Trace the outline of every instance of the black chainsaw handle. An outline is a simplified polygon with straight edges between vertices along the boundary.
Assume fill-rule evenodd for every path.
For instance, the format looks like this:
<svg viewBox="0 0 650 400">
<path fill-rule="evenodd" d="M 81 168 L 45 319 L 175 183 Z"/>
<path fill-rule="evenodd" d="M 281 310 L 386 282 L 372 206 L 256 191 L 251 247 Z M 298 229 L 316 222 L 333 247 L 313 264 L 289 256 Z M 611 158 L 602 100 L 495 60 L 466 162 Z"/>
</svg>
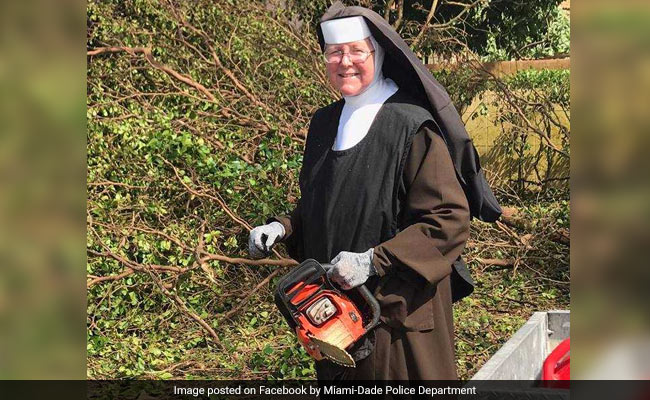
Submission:
<svg viewBox="0 0 650 400">
<path fill-rule="evenodd" d="M 289 291 L 296 285 L 301 285 L 296 288 L 299 289 L 311 284 L 316 284 L 323 288 L 339 292 L 332 284 L 328 278 L 326 271 L 320 263 L 313 259 L 308 259 L 295 268 L 282 278 L 278 285 L 276 292 L 276 300 L 282 303 L 287 310 L 290 310 L 291 317 L 297 323 L 294 313 L 304 304 L 310 302 L 312 298 L 318 294 L 318 292 L 312 293 L 308 298 L 304 299 L 298 304 L 294 305 L 292 302 L 293 298 L 301 291 L 296 289 L 289 293 Z"/>
<path fill-rule="evenodd" d="M 370 306 L 372 313 L 372 318 L 364 328 L 367 331 L 371 330 L 379 323 L 380 315 L 380 305 L 376 299 L 365 285 L 362 285 L 356 288 L 360 294 L 364 299 Z"/>
<path fill-rule="evenodd" d="M 282 278 L 278 285 L 278 290 L 285 295 L 291 287 L 300 282 L 304 282 L 307 284 L 317 281 L 320 277 L 324 276 L 326 284 L 331 288 L 331 284 L 327 278 L 325 269 L 315 259 L 308 259 L 292 270 Z"/>
</svg>

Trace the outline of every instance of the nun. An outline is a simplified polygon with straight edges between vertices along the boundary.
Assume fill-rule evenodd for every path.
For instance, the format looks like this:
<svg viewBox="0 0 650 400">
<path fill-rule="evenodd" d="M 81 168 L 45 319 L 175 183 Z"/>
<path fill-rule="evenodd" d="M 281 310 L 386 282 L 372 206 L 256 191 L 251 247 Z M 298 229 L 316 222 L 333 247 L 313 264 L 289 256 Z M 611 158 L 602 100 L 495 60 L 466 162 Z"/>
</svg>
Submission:
<svg viewBox="0 0 650 400">
<path fill-rule="evenodd" d="M 250 232 L 249 251 L 253 258 L 264 257 L 275 243 L 283 242 L 292 257 L 299 261 L 311 258 L 323 263 L 333 264 L 327 275 L 345 291 L 364 284 L 373 292 L 381 307 L 381 323 L 350 349 L 357 366 L 349 369 L 326 360 L 315 362 L 318 380 L 455 380 L 457 376 L 454 353 L 453 302 L 471 293 L 474 284 L 460 257 L 469 235 L 470 217 L 494 222 L 501 212 L 481 170 L 476 151 L 447 93 L 394 30 L 381 16 L 364 7 L 346 7 L 338 1 L 322 17 L 317 32 L 329 81 L 342 98 L 316 111 L 310 122 L 299 179 L 301 196 L 291 215 L 273 217 Z"/>
</svg>

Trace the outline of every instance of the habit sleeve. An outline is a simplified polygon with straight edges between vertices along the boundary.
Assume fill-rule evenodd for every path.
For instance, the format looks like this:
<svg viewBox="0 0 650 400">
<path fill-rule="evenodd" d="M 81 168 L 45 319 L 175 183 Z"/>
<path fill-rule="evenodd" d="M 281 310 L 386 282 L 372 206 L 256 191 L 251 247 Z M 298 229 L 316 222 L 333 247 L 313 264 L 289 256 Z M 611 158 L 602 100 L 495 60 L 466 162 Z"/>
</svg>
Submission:
<svg viewBox="0 0 650 400">
<path fill-rule="evenodd" d="M 302 232 L 301 234 L 302 224 L 300 214 L 300 201 L 298 201 L 295 208 L 289 216 L 278 216 L 270 218 L 267 223 L 274 221 L 280 222 L 283 226 L 285 230 L 285 234 L 281 242 L 284 242 L 290 257 L 301 262 L 304 260 L 302 244 Z"/>
<path fill-rule="evenodd" d="M 456 176 L 449 152 L 442 138 L 424 125 L 415 136 L 404 169 L 402 185 L 400 192 L 403 197 L 403 206 L 398 223 L 401 231 L 393 238 L 375 247 L 373 263 L 380 277 L 401 270 L 412 270 L 431 284 L 436 284 L 451 273 L 453 263 L 460 255 L 469 236 L 469 222 L 470 218 L 468 202 Z"/>
</svg>

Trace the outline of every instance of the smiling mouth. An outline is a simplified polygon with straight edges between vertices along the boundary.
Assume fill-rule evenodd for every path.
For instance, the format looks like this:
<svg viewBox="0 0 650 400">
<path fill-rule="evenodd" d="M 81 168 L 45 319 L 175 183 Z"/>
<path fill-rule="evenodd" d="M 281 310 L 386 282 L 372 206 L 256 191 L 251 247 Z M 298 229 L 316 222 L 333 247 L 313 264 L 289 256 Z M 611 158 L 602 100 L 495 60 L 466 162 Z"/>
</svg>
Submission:
<svg viewBox="0 0 650 400">
<path fill-rule="evenodd" d="M 346 78 L 348 78 L 354 77 L 360 74 L 357 73 L 352 73 L 348 74 L 337 74 L 341 77 Z"/>
</svg>

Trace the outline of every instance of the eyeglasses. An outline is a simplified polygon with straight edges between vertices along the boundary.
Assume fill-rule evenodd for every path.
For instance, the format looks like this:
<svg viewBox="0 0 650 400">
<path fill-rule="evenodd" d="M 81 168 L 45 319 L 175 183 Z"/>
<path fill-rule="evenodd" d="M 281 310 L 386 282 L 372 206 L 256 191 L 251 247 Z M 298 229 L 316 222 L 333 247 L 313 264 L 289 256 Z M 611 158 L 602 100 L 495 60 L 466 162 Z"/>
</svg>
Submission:
<svg viewBox="0 0 650 400">
<path fill-rule="evenodd" d="M 370 54 L 374 53 L 374 50 L 369 52 L 361 50 L 354 50 L 348 53 L 345 53 L 340 50 L 322 54 L 326 63 L 331 64 L 340 63 L 345 55 L 347 55 L 353 64 L 359 64 L 365 62 L 370 55 Z"/>
</svg>

